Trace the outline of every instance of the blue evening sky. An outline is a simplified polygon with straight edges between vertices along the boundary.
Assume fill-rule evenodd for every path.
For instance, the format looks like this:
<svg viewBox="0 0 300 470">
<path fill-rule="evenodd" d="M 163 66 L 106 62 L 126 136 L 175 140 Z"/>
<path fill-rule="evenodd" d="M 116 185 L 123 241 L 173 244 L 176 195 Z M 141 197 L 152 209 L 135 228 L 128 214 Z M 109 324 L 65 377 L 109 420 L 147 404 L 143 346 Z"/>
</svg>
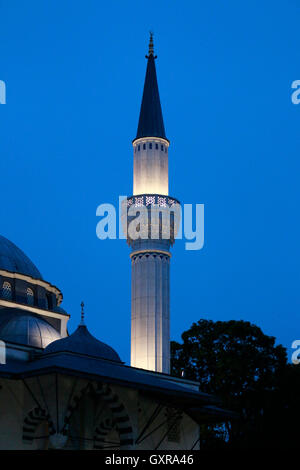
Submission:
<svg viewBox="0 0 300 470">
<path fill-rule="evenodd" d="M 296 0 L 228 0 L 219 2 L 191 0 L 142 0 L 80 1 L 0 0 L 0 78 L 7 84 L 7 105 L 0 105 L 1 192 L 0 209 L 1 233 L 22 248 L 39 268 L 45 278 L 62 289 L 64 296 L 63 306 L 71 315 L 68 331 L 73 332 L 80 319 L 80 301 L 85 300 L 87 325 L 94 335 L 113 346 L 125 362 L 130 360 L 130 268 L 129 249 L 124 240 L 99 241 L 96 237 L 96 207 L 103 202 L 117 204 L 119 195 L 131 195 L 133 162 L 131 142 L 136 132 L 144 78 L 149 29 L 154 31 L 157 71 L 167 136 L 171 141 L 169 156 L 170 193 L 185 203 L 205 203 L 205 245 L 201 251 L 185 251 L 183 241 L 178 241 L 173 250 L 171 270 L 171 337 L 176 340 L 195 321 L 201 318 L 217 320 L 242 319 L 255 323 L 290 350 L 291 341 L 300 339 L 299 252 L 300 230 L 299 217 L 300 107 L 291 103 L 291 83 L 300 78 L 299 26 L 300 22 L 300 3 Z"/>
</svg>

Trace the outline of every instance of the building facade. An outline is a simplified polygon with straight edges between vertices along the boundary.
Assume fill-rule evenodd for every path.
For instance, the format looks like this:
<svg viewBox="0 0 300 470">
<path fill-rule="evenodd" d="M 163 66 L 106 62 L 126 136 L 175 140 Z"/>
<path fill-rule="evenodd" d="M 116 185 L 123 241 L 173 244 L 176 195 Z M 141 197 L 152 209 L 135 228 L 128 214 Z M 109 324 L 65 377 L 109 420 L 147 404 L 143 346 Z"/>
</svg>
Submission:
<svg viewBox="0 0 300 470">
<path fill-rule="evenodd" d="M 132 333 L 131 366 L 126 365 L 115 350 L 92 335 L 85 324 L 83 306 L 81 322 L 75 332 L 69 335 L 67 328 L 69 315 L 61 306 L 63 297 L 59 288 L 44 279 L 38 269 L 22 251 L 6 238 L 0 237 L 0 449 L 18 450 L 27 449 L 113 449 L 184 450 L 199 449 L 199 423 L 224 420 L 227 415 L 218 405 L 216 398 L 200 392 L 198 383 L 170 376 L 169 299 L 170 246 L 174 241 L 174 230 L 166 237 L 161 237 L 162 227 L 158 222 L 158 236 L 150 239 L 137 239 L 127 235 L 131 249 L 132 277 Z M 177 200 L 168 196 L 168 154 L 169 142 L 165 135 L 156 76 L 152 36 L 150 41 L 146 77 L 137 135 L 133 142 L 134 154 L 134 173 L 133 196 L 127 200 L 129 222 L 131 215 L 130 211 L 143 205 L 148 209 L 153 206 L 160 208 L 171 207 Z M 156 225 L 150 214 L 150 228 Z"/>
</svg>

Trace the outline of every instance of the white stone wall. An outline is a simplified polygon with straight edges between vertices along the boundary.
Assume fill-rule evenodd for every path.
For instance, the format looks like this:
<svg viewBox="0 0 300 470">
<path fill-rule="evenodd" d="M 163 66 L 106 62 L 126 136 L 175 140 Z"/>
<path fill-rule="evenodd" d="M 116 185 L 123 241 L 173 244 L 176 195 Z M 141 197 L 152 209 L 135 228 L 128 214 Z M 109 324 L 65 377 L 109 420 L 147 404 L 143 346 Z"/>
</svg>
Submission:
<svg viewBox="0 0 300 470">
<path fill-rule="evenodd" d="M 169 373 L 170 369 L 170 342 L 169 319 L 170 312 L 169 285 L 169 279 L 170 259 L 168 255 L 153 252 L 134 255 L 132 257 L 132 308 L 131 331 L 131 366 L 161 372 Z"/>
<path fill-rule="evenodd" d="M 169 143 L 165 139 L 155 138 L 144 138 L 134 141 L 133 145 L 134 149 L 134 165 L 133 188 L 133 195 L 144 194 L 155 194 L 168 195 L 168 149 Z"/>
<path fill-rule="evenodd" d="M 32 440 L 26 443 L 23 438 L 24 419 L 36 405 L 31 395 L 20 380 L 14 380 L 0 379 L 0 450 L 29 450 L 57 448 L 63 447 L 67 449 L 94 449 L 94 443 L 95 431 L 106 418 L 116 418 L 104 399 L 92 393 L 80 394 L 85 388 L 87 383 L 85 381 L 64 377 L 59 384 L 59 390 L 58 417 L 56 405 L 56 394 L 54 388 L 54 379 L 53 375 L 41 378 L 42 396 L 37 380 L 33 378 L 27 381 L 30 388 L 36 398 L 42 405 L 46 404 L 56 429 L 58 418 L 60 431 L 62 429 L 64 418 L 68 411 L 70 391 L 73 390 L 73 395 L 81 398 L 72 412 L 68 439 L 61 435 L 55 435 L 49 438 L 50 427 L 45 419 L 37 423 Z M 159 443 L 158 450 L 190 450 L 199 437 L 199 425 L 183 412 L 178 424 L 178 441 L 170 440 L 167 434 L 168 426 L 166 419 L 166 406 L 162 407 L 159 413 L 146 429 L 140 442 L 136 442 L 157 406 L 157 402 L 151 398 L 136 390 L 120 386 L 109 385 L 113 396 L 117 396 L 119 403 L 123 404 L 125 413 L 129 416 L 127 425 L 132 427 L 132 436 L 134 443 L 129 449 L 138 449 L 155 450 Z M 118 429 L 114 426 L 107 433 L 106 437 L 108 445 L 110 441 L 119 441 Z M 198 443 L 194 449 L 200 448 Z"/>
<path fill-rule="evenodd" d="M 0 385 L 0 449 L 10 450 L 23 449 L 22 436 L 23 411 L 25 406 L 24 397 L 24 390 L 22 382 L 10 380 L 1 380 Z"/>
<path fill-rule="evenodd" d="M 183 412 L 181 417 L 178 421 L 178 427 L 177 432 L 178 440 L 170 440 L 171 436 L 171 433 L 167 433 L 169 424 L 166 421 L 166 407 L 163 407 L 155 418 L 148 427 L 143 436 L 141 436 L 141 441 L 137 444 L 136 449 L 141 450 L 154 450 L 159 443 L 158 451 L 163 450 L 191 450 L 192 446 L 196 443 L 196 444 L 193 450 L 199 450 L 199 444 L 198 440 L 200 435 L 199 425 Z M 138 420 L 138 437 L 153 414 L 157 407 L 158 404 L 142 396 L 139 397 Z"/>
</svg>

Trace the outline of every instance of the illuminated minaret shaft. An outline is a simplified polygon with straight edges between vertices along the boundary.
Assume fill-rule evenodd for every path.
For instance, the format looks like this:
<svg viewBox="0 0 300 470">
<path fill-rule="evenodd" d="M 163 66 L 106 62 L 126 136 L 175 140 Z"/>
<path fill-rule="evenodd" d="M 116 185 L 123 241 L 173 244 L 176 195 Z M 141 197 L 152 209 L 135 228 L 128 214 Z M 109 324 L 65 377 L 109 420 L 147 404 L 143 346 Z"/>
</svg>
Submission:
<svg viewBox="0 0 300 470">
<path fill-rule="evenodd" d="M 172 243 L 171 237 L 167 238 L 127 240 L 131 247 L 132 277 L 131 322 L 131 366 L 166 373 L 170 373 L 170 289 L 169 284 L 170 254 L 169 250 Z M 177 200 L 168 197 L 168 152 L 169 142 L 166 138 L 160 101 L 156 74 L 155 59 L 153 47 L 153 38 L 151 33 L 150 38 L 148 60 L 137 134 L 133 142 L 134 156 L 133 195 L 128 201 L 128 205 L 136 207 L 143 205 L 148 209 L 152 206 L 168 207 Z"/>
</svg>

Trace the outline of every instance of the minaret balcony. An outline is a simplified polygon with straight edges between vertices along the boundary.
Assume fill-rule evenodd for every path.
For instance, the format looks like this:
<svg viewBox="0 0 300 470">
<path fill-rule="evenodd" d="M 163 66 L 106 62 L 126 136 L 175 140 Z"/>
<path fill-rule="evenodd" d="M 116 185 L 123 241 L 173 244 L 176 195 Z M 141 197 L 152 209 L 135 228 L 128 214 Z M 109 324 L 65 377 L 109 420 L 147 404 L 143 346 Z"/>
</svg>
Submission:
<svg viewBox="0 0 300 470">
<path fill-rule="evenodd" d="M 166 241 L 173 246 L 176 235 L 180 226 L 181 220 L 181 207 L 180 203 L 176 198 L 169 196 L 157 194 L 143 194 L 128 197 L 124 202 L 126 205 L 126 210 L 122 211 L 122 225 L 126 228 L 125 232 L 127 237 L 127 243 L 134 248 L 137 241 L 157 240 Z M 131 223 L 134 229 L 130 228 Z"/>
</svg>

